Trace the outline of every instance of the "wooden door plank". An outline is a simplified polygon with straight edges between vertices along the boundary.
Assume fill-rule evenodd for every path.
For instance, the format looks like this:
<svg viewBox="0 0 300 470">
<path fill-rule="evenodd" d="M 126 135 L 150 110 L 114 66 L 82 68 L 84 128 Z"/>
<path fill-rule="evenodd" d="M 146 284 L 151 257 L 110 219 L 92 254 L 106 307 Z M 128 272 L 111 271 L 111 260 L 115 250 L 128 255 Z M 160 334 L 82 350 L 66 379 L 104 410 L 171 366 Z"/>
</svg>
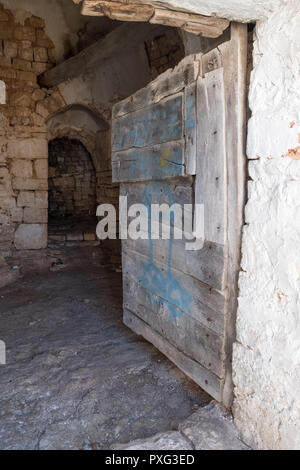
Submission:
<svg viewBox="0 0 300 470">
<path fill-rule="evenodd" d="M 226 167 L 225 116 L 225 102 L 223 76 L 223 69 L 218 69 L 206 74 L 204 78 L 199 78 L 197 85 L 197 116 L 198 134 L 197 157 L 197 171 L 195 187 L 195 202 L 198 204 L 204 204 L 205 216 L 205 239 L 224 246 L 226 242 L 227 205 L 226 194 L 227 182 Z"/>
<path fill-rule="evenodd" d="M 125 309 L 124 310 L 124 322 L 127 326 L 138 334 L 142 336 L 151 343 L 167 357 L 195 382 L 214 398 L 219 401 L 222 401 L 222 396 L 223 380 L 219 378 L 214 374 L 206 369 L 197 362 L 175 347 L 170 344 L 167 339 L 156 332 L 146 323 L 131 312 Z"/>
</svg>

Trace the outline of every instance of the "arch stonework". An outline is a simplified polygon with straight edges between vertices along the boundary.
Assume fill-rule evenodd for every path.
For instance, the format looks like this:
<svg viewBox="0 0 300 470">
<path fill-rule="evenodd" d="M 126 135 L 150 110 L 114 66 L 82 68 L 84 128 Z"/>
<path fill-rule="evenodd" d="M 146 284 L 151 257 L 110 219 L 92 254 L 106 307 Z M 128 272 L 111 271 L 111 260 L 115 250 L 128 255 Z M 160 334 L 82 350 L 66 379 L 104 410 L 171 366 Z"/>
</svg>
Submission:
<svg viewBox="0 0 300 470">
<path fill-rule="evenodd" d="M 46 120 L 48 141 L 61 137 L 66 137 L 79 140 L 86 148 L 92 156 L 94 166 L 97 172 L 101 170 L 101 159 L 103 156 L 98 144 L 99 140 L 99 135 L 103 137 L 107 133 L 109 126 L 106 120 L 96 111 L 91 108 L 81 104 L 72 104 L 74 105 L 69 105 L 49 115 L 49 116 Z"/>
</svg>

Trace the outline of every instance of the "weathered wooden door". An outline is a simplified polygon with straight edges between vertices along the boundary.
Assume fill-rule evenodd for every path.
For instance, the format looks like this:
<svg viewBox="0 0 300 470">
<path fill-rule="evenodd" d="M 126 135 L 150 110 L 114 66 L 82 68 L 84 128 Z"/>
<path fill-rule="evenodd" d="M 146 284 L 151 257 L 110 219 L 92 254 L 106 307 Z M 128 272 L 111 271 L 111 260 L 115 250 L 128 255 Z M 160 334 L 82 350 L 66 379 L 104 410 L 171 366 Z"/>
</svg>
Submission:
<svg viewBox="0 0 300 470">
<path fill-rule="evenodd" d="M 113 181 L 120 183 L 120 194 L 128 197 L 128 205 L 139 203 L 148 207 L 152 204 L 205 204 L 205 242 L 201 251 L 185 251 L 185 240 L 122 240 L 122 247 L 124 290 L 124 323 L 151 342 L 197 383 L 216 399 L 230 406 L 232 395 L 231 355 L 234 336 L 241 235 L 245 184 L 245 156 L 244 149 L 245 135 L 247 26 L 234 24 L 231 27 L 231 39 L 207 54 L 188 57 L 175 69 L 164 74 L 145 88 L 114 106 L 112 126 L 112 159 Z"/>
</svg>

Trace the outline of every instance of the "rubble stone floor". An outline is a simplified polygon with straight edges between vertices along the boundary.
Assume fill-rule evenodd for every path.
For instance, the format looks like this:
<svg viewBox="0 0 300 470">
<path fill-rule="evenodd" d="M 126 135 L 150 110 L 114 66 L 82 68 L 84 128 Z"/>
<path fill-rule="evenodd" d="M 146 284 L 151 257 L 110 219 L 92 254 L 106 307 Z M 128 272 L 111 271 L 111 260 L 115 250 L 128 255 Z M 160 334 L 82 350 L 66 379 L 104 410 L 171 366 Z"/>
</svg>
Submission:
<svg viewBox="0 0 300 470">
<path fill-rule="evenodd" d="M 27 273 L 17 282 L 0 290 L 0 339 L 6 341 L 7 353 L 7 366 L 0 366 L 0 449 L 107 449 L 115 442 L 124 443 L 138 439 L 143 439 L 158 433 L 177 430 L 179 423 L 191 415 L 197 406 L 201 408 L 210 402 L 210 397 L 186 377 L 151 345 L 122 325 L 121 275 L 99 264 L 99 248 L 88 247 L 80 248 L 72 247 L 59 254 L 65 264 L 66 268 L 53 272 L 49 270 L 50 257 L 42 272 L 38 271 Z"/>
</svg>

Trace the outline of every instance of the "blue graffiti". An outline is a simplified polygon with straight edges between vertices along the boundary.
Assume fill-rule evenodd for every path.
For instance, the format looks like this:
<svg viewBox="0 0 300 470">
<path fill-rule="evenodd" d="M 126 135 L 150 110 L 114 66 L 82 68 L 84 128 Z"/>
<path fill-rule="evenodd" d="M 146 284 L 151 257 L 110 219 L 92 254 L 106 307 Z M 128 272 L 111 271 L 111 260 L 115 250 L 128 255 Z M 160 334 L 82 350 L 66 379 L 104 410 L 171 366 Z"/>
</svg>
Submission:
<svg viewBox="0 0 300 470">
<path fill-rule="evenodd" d="M 141 285 L 150 293 L 151 302 L 156 306 L 163 298 L 170 313 L 170 319 L 173 320 L 182 316 L 184 311 L 187 311 L 192 301 L 192 295 L 183 289 L 179 282 L 173 277 L 172 272 L 171 264 L 173 248 L 173 236 L 170 237 L 168 252 L 168 258 L 167 273 L 162 272 L 154 263 L 153 250 L 153 241 L 151 238 L 151 203 L 153 203 L 153 195 L 157 194 L 161 194 L 161 189 L 163 186 L 163 192 L 170 206 L 173 204 L 173 194 L 168 182 L 159 181 L 157 182 L 148 183 L 144 195 L 144 203 L 148 209 L 148 217 L 149 221 L 148 225 L 149 233 L 149 263 L 142 263 L 141 275 L 139 277 Z M 171 225 L 173 224 L 174 214 L 171 213 Z"/>
<path fill-rule="evenodd" d="M 193 97 L 189 97 L 187 101 L 186 115 L 185 126 L 186 129 L 194 129 L 196 125 L 195 116 L 195 98 Z"/>
<path fill-rule="evenodd" d="M 182 97 L 180 96 L 163 103 L 155 105 L 151 109 L 142 110 L 132 114 L 120 118 L 115 124 L 115 128 L 112 147 L 113 151 L 119 151 L 135 147 L 139 148 L 154 145 L 173 140 L 179 140 L 182 136 Z"/>
</svg>

